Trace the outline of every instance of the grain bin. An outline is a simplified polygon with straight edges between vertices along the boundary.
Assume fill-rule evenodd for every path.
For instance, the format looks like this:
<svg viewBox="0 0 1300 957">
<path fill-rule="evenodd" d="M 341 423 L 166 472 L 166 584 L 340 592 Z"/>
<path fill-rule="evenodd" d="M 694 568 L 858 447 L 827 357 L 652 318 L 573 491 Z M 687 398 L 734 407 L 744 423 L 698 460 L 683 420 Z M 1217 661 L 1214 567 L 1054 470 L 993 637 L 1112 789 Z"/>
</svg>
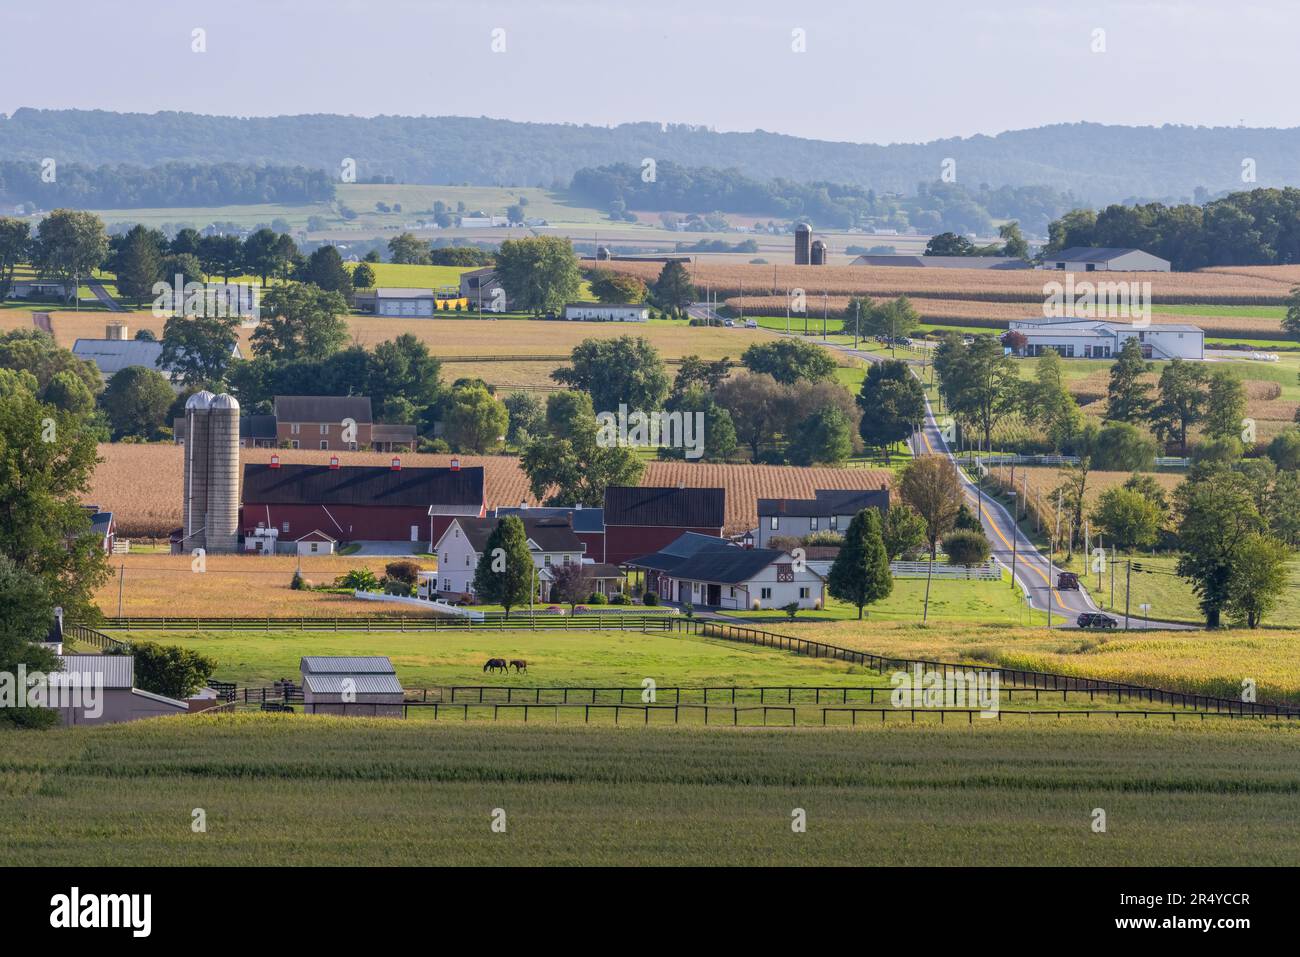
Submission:
<svg viewBox="0 0 1300 957">
<path fill-rule="evenodd" d="M 191 551 L 196 548 L 206 548 L 205 529 L 208 504 L 209 419 L 211 403 L 216 396 L 205 390 L 194 394 L 185 402 L 186 434 L 184 454 L 183 493 L 184 498 L 182 551 Z"/>
<path fill-rule="evenodd" d="M 208 466 L 206 522 L 206 546 L 209 552 L 232 552 L 236 550 L 239 504 L 239 403 L 233 396 L 224 393 L 212 399 L 209 412 L 208 433 Z"/>
<path fill-rule="evenodd" d="M 827 247 L 824 241 L 820 240 L 814 240 L 811 246 L 811 264 L 819 266 L 826 264 L 827 254 Z"/>
<path fill-rule="evenodd" d="M 810 265 L 811 257 L 811 226 L 806 223 L 798 223 L 795 228 L 795 265 Z"/>
</svg>

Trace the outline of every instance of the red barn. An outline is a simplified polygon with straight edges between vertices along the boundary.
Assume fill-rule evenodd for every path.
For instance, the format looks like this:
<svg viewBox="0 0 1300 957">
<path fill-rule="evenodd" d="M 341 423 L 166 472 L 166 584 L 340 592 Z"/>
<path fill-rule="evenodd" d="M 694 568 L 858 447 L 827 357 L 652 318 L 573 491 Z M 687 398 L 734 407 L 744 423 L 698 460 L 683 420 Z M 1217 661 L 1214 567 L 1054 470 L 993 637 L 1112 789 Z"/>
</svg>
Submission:
<svg viewBox="0 0 1300 957">
<path fill-rule="evenodd" d="M 240 528 L 249 536 L 258 527 L 278 529 L 280 540 L 292 540 L 317 529 L 344 542 L 365 541 L 435 542 L 455 516 L 485 516 L 484 471 L 481 467 L 420 468 L 287 464 L 248 464 L 244 465 Z"/>
<path fill-rule="evenodd" d="M 721 538 L 725 519 L 725 488 L 623 487 L 607 488 L 604 509 L 605 541 L 605 563 L 621 564 L 631 559 L 658 551 L 676 540 L 686 531 Z"/>
</svg>

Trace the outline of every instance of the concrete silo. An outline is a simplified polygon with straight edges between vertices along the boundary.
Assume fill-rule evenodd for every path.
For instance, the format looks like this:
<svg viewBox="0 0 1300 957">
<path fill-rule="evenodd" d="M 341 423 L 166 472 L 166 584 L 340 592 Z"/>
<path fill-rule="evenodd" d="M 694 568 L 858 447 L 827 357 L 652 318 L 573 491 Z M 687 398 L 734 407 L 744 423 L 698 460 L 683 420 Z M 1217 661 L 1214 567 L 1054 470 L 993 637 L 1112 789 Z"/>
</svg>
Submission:
<svg viewBox="0 0 1300 957">
<path fill-rule="evenodd" d="M 814 240 L 811 246 L 811 264 L 819 266 L 826 264 L 827 254 L 827 247 L 824 241 L 820 240 Z"/>
<path fill-rule="evenodd" d="M 237 546 L 239 495 L 239 421 L 240 405 L 232 395 L 222 393 L 212 400 L 209 411 L 208 436 L 209 441 L 206 522 L 205 520 L 207 550 L 211 552 L 234 552 Z"/>
<path fill-rule="evenodd" d="M 795 265 L 809 265 L 811 261 L 811 226 L 806 223 L 798 223 L 795 228 Z"/>
<path fill-rule="evenodd" d="M 182 551 L 191 551 L 196 548 L 206 548 L 205 530 L 208 498 L 207 487 L 209 468 L 209 414 L 214 395 L 207 391 L 200 391 L 189 398 L 185 406 L 186 432 L 184 455 L 183 493 L 184 498 Z"/>
</svg>

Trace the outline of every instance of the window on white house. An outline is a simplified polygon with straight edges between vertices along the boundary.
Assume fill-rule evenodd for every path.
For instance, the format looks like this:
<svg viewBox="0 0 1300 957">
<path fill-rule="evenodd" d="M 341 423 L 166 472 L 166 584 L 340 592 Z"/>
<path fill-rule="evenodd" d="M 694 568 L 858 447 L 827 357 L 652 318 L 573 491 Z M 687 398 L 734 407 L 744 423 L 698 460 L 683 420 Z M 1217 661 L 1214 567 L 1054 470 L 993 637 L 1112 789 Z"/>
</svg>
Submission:
<svg viewBox="0 0 1300 957">
<path fill-rule="evenodd" d="M 816 516 L 810 518 L 809 525 L 810 531 L 818 531 L 819 520 Z"/>
<path fill-rule="evenodd" d="M 828 528 L 833 531 L 838 529 L 838 516 L 834 515 L 829 516 L 829 523 Z"/>
<path fill-rule="evenodd" d="M 466 567 L 471 567 L 471 555 L 467 554 L 465 558 L 465 563 Z"/>
<path fill-rule="evenodd" d="M 760 590 L 760 595 L 761 599 L 766 600 L 770 600 L 772 596 L 772 589 L 769 587 L 762 587 Z"/>
<path fill-rule="evenodd" d="M 552 556 L 549 554 L 544 554 L 544 563 L 547 567 L 552 565 Z"/>
<path fill-rule="evenodd" d="M 810 594 L 810 591 L 808 587 L 801 587 L 799 590 L 799 598 L 804 599 L 808 598 Z"/>
<path fill-rule="evenodd" d="M 779 530 L 779 516 L 772 516 L 770 519 L 770 530 Z"/>
<path fill-rule="evenodd" d="M 314 553 L 318 551 L 318 543 L 310 543 L 310 551 Z"/>
</svg>

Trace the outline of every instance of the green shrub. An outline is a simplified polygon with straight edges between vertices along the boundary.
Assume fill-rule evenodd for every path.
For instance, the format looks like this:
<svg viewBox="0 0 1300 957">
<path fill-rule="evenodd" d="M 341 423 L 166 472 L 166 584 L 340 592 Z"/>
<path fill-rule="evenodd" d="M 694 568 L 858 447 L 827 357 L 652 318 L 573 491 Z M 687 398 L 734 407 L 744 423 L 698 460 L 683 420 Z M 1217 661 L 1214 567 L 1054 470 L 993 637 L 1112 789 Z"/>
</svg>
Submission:
<svg viewBox="0 0 1300 957">
<path fill-rule="evenodd" d="M 597 592 L 592 592 L 587 599 L 587 604 L 592 605 L 603 605 L 609 603 L 606 596 Z"/>
<path fill-rule="evenodd" d="M 642 601 L 645 606 L 657 606 L 659 603 L 658 595 L 652 591 L 647 591 L 644 595 Z"/>
<path fill-rule="evenodd" d="M 610 605 L 618 605 L 625 606 L 631 604 L 631 601 L 626 594 L 620 592 L 615 594 L 609 600 Z"/>
</svg>

